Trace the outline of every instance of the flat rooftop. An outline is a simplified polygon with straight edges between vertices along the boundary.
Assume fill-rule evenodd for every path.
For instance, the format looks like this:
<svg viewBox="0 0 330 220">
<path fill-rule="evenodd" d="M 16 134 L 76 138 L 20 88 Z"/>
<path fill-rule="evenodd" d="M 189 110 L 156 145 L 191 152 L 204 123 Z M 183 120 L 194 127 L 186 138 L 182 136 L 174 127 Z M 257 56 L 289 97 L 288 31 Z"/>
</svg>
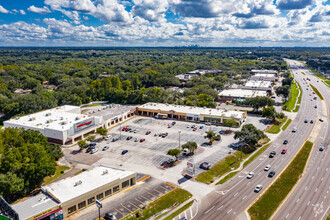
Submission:
<svg viewBox="0 0 330 220">
<path fill-rule="evenodd" d="M 258 77 L 262 77 L 260 78 L 264 77 L 266 78 L 269 77 L 267 78 L 276 77 L 276 74 L 270 73 L 264 73 L 266 74 L 262 73 L 257 73 L 253 76 Z"/>
<path fill-rule="evenodd" d="M 268 73 L 276 74 L 279 72 L 275 70 L 252 70 L 249 72 L 254 73 L 265 73 L 263 74 Z"/>
<path fill-rule="evenodd" d="M 63 203 L 103 186 L 109 183 L 129 176 L 136 173 L 134 172 L 100 166 L 101 167 L 96 167 L 89 171 L 82 172 L 82 173 L 75 176 L 71 177 L 55 182 L 43 187 L 43 189 L 53 195 Z"/>
<path fill-rule="evenodd" d="M 254 87 L 259 88 L 257 87 L 262 88 L 260 87 L 267 88 L 271 88 L 272 84 L 270 81 L 266 81 L 254 80 L 250 80 L 246 82 L 245 85 L 247 87 Z"/>
<path fill-rule="evenodd" d="M 12 205 L 13 209 L 19 214 L 19 218 L 22 219 L 27 219 L 32 217 L 46 210 L 48 210 L 55 207 L 59 205 L 54 199 L 50 197 L 46 194 L 42 192 L 40 192 L 40 193 L 36 195 L 16 204 Z"/>
<path fill-rule="evenodd" d="M 253 90 L 235 89 L 231 89 L 227 90 L 223 90 L 223 91 L 219 93 L 219 96 L 235 97 L 246 98 L 250 98 L 258 96 L 267 96 L 267 92 L 265 91 Z"/>
<path fill-rule="evenodd" d="M 172 111 L 176 112 L 183 113 L 198 115 L 202 114 L 204 115 L 229 117 L 232 118 L 241 119 L 243 116 L 244 112 L 240 111 L 236 111 L 221 109 L 217 109 L 207 108 L 192 106 L 176 105 L 172 104 L 160 103 L 147 103 L 145 104 L 140 106 L 137 108 L 153 110 Z"/>
<path fill-rule="evenodd" d="M 102 117 L 104 121 L 117 116 L 121 116 L 121 114 L 129 111 L 139 106 L 137 105 L 128 105 L 112 104 L 108 104 L 110 105 L 102 106 L 93 106 L 91 109 L 90 107 L 82 108 L 82 112 L 83 111 L 85 115 L 91 115 L 95 116 Z"/>
<path fill-rule="evenodd" d="M 71 111 L 76 110 L 81 107 L 73 106 L 66 105 L 47 110 L 20 117 L 14 118 L 7 121 L 11 126 L 15 125 L 28 127 L 38 129 L 43 129 L 47 128 L 61 131 L 65 131 L 69 129 L 76 123 L 87 119 L 92 118 L 92 116 L 86 115 L 70 112 Z"/>
</svg>

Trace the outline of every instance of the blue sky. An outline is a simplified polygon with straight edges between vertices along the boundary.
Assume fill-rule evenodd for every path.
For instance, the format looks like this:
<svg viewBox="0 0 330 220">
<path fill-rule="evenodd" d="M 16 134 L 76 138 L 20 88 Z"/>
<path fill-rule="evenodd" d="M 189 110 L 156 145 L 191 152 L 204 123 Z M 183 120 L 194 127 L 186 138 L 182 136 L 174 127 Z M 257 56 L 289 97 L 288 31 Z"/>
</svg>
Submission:
<svg viewBox="0 0 330 220">
<path fill-rule="evenodd" d="M 329 23 L 330 13 L 330 0 L 36 0 L 32 1 L 20 0 L 0 0 L 0 46 L 185 46 L 195 44 L 202 46 L 226 47 L 243 46 L 330 46 L 330 27 Z"/>
</svg>

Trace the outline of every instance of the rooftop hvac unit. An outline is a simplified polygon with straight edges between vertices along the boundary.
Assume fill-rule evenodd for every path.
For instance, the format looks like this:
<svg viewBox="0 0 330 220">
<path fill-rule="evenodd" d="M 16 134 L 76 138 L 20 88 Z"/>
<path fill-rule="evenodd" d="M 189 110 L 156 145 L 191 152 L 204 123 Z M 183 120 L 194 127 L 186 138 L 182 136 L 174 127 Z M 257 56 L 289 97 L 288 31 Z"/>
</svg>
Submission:
<svg viewBox="0 0 330 220">
<path fill-rule="evenodd" d="M 35 117 L 32 117 L 28 120 L 30 121 L 34 121 L 35 119 Z"/>
<path fill-rule="evenodd" d="M 51 119 L 49 120 L 47 120 L 46 123 L 52 123 L 54 121 Z"/>
<path fill-rule="evenodd" d="M 102 174 L 103 175 L 104 175 L 108 174 L 108 170 L 104 170 Z"/>
<path fill-rule="evenodd" d="M 79 116 L 75 118 L 75 120 L 79 120 L 81 118 Z"/>
<path fill-rule="evenodd" d="M 46 113 L 45 116 L 51 116 L 51 113 Z"/>
<path fill-rule="evenodd" d="M 82 181 L 80 180 L 76 182 L 75 181 L 74 187 L 75 187 L 82 184 Z"/>
</svg>

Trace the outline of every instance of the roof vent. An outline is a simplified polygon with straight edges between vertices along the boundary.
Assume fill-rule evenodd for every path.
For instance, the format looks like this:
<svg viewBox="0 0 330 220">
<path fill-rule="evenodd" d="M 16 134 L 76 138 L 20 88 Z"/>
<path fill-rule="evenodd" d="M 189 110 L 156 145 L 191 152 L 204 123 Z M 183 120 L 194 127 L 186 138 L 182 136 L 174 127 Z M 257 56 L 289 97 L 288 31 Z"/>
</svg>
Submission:
<svg viewBox="0 0 330 220">
<path fill-rule="evenodd" d="M 77 120 L 81 119 L 79 116 L 74 119 Z"/>
<path fill-rule="evenodd" d="M 104 175 L 108 174 L 108 170 L 104 170 L 102 174 L 103 175 Z"/>
<path fill-rule="evenodd" d="M 46 113 L 45 116 L 51 116 L 51 113 Z"/>
<path fill-rule="evenodd" d="M 35 119 L 35 117 L 32 117 L 28 120 L 30 121 L 34 121 Z"/>
<path fill-rule="evenodd" d="M 77 182 L 75 182 L 74 187 L 75 187 L 82 184 L 82 181 L 80 180 Z"/>
<path fill-rule="evenodd" d="M 48 123 L 48 124 L 53 122 L 53 120 L 51 119 L 49 120 L 47 120 L 46 123 Z"/>
</svg>

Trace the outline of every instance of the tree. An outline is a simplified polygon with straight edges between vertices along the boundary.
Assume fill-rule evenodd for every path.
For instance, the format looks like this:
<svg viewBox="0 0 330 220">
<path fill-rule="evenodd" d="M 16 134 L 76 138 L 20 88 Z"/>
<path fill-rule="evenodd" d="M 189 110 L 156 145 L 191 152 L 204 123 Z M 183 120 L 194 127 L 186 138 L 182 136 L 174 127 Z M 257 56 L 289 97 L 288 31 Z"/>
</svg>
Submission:
<svg viewBox="0 0 330 220">
<path fill-rule="evenodd" d="M 290 90 L 290 86 L 288 85 L 284 85 L 286 86 L 281 86 L 277 88 L 275 92 L 278 96 L 282 96 L 286 98 L 289 96 Z"/>
<path fill-rule="evenodd" d="M 87 142 L 84 140 L 80 140 L 79 142 L 78 140 L 78 145 L 80 148 L 81 149 L 82 149 L 87 146 Z"/>
<path fill-rule="evenodd" d="M 251 147 L 254 147 L 258 142 L 260 140 L 267 137 L 264 133 L 264 132 L 258 129 L 252 124 L 245 124 L 247 125 L 243 125 L 242 129 L 239 131 L 235 131 L 234 135 L 234 139 L 239 139 L 240 141 L 245 143 Z"/>
<path fill-rule="evenodd" d="M 100 135 L 104 138 L 107 134 L 108 130 L 104 128 L 98 128 L 96 131 L 96 133 Z"/>
<path fill-rule="evenodd" d="M 249 98 L 244 101 L 244 104 L 251 106 L 252 106 L 254 111 L 258 111 L 259 108 L 269 105 L 267 106 L 273 106 L 275 102 L 275 101 L 268 97 L 264 97 L 256 96 L 258 97 Z"/>
<path fill-rule="evenodd" d="M 223 122 L 223 126 L 232 127 L 237 127 L 237 123 L 236 120 L 232 119 L 228 119 Z"/>
<path fill-rule="evenodd" d="M 182 145 L 182 147 L 181 145 L 182 149 L 187 149 L 191 152 L 190 153 L 194 154 L 195 150 L 199 147 L 198 146 L 196 142 L 187 142 L 187 143 Z"/>
<path fill-rule="evenodd" d="M 282 80 L 282 86 L 289 85 L 290 87 L 293 80 L 293 78 L 291 77 L 289 77 Z"/>
<path fill-rule="evenodd" d="M 96 136 L 95 135 L 91 135 L 87 137 L 86 140 L 90 142 L 94 140 Z"/>
<path fill-rule="evenodd" d="M 278 114 L 273 106 L 267 106 L 269 107 L 264 107 L 262 112 L 262 116 L 267 118 L 270 119 L 274 120 L 277 116 Z"/>
<path fill-rule="evenodd" d="M 210 131 L 207 131 L 206 135 L 203 137 L 209 139 L 209 144 L 213 144 L 211 143 L 216 139 L 216 135 L 214 131 L 212 130 L 208 130 Z"/>
<path fill-rule="evenodd" d="M 175 157 L 175 161 L 177 161 L 178 157 L 178 155 L 179 155 L 181 151 L 179 149 L 175 148 L 174 149 L 170 149 L 167 154 L 171 156 Z"/>
</svg>

